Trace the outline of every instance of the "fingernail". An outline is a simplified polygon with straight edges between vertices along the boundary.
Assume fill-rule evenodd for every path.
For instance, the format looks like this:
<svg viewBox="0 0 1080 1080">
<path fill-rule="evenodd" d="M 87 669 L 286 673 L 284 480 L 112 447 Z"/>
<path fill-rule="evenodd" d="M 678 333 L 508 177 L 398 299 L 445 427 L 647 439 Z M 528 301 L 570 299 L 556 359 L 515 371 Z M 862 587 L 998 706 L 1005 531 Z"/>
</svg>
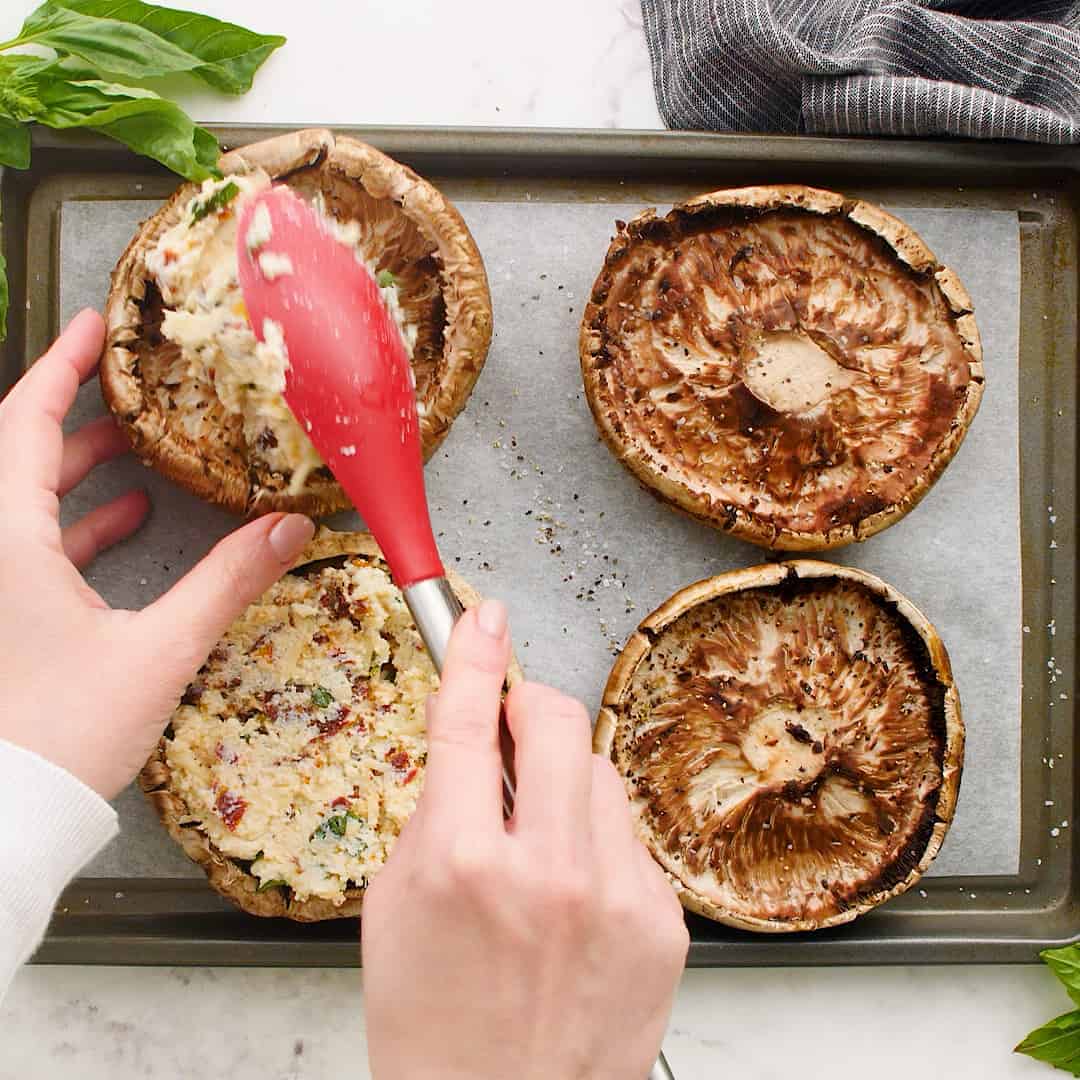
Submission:
<svg viewBox="0 0 1080 1080">
<path fill-rule="evenodd" d="M 506 632 L 507 624 L 507 612 L 505 607 L 500 601 L 492 599 L 484 599 L 477 610 L 477 623 L 482 632 L 495 639 L 501 639 Z"/>
<path fill-rule="evenodd" d="M 291 561 L 312 538 L 315 531 L 314 523 L 310 518 L 299 514 L 288 514 L 276 523 L 271 530 L 268 537 L 271 548 L 282 563 Z"/>
</svg>

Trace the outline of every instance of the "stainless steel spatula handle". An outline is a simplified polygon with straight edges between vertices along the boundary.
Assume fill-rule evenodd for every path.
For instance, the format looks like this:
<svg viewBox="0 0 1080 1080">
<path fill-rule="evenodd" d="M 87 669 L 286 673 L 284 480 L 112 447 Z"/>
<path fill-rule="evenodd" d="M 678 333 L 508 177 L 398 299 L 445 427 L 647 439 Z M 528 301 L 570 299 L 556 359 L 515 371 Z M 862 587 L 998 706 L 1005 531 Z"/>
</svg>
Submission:
<svg viewBox="0 0 1080 1080">
<path fill-rule="evenodd" d="M 445 578 L 434 578 L 422 581 L 403 589 L 403 595 L 435 667 L 441 673 L 443 669 L 450 637 L 454 624 L 461 615 L 464 609 Z M 512 814 L 514 797 L 513 744 L 503 717 L 500 713 L 499 734 L 503 765 L 503 799 L 504 813 L 508 817 Z"/>
<path fill-rule="evenodd" d="M 422 581 L 403 589 L 403 595 L 435 667 L 440 673 L 443 669 L 450 637 L 454 624 L 463 612 L 463 608 L 445 578 L 433 578 Z M 503 718 L 500 718 L 500 742 L 503 758 L 504 811 L 508 816 L 512 813 L 514 796 L 513 745 Z M 675 1080 L 662 1052 L 657 1062 L 649 1074 L 648 1080 Z"/>
<path fill-rule="evenodd" d="M 674 1076 L 662 1051 L 661 1051 L 657 1061 L 653 1068 L 649 1074 L 648 1080 L 675 1080 Z"/>
<path fill-rule="evenodd" d="M 424 580 L 405 588 L 403 595 L 435 667 L 441 673 L 444 666 L 450 636 L 454 625 L 464 610 L 445 577 Z"/>
</svg>

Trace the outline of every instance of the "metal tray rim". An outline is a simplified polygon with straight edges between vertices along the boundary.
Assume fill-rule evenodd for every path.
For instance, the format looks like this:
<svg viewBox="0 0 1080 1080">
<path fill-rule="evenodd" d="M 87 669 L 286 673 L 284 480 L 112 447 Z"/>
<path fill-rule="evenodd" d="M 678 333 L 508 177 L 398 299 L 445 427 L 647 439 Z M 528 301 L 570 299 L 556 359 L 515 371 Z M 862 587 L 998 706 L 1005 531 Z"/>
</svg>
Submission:
<svg viewBox="0 0 1080 1080">
<path fill-rule="evenodd" d="M 970 183 L 990 168 L 1016 185 L 1037 178 L 1052 179 L 1080 203 L 1080 148 L 940 140 L 935 141 L 722 134 L 695 132 L 333 125 L 335 130 L 357 134 L 393 153 L 424 163 L 441 159 L 458 176 L 480 171 L 489 176 L 528 175 L 533 168 L 557 176 L 573 164 L 591 176 L 622 167 L 661 176 L 668 169 L 722 164 L 843 170 L 859 183 L 862 173 L 887 168 L 923 174 L 948 173 Z M 695 939 L 690 966 L 954 962 L 1031 962 L 1038 948 L 1071 942 L 1080 936 L 1080 909 L 1076 897 L 1076 841 L 1069 857 L 1069 890 L 1047 899 L 1039 911 L 1044 931 L 1039 935 L 1010 933 L 1013 918 L 1004 917 L 995 935 L 973 925 L 969 932 L 875 938 L 873 916 L 863 918 L 839 935 L 742 939 L 737 943 Z M 256 940 L 150 932 L 132 923 L 130 933 L 84 928 L 88 915 L 77 915 L 54 927 L 36 958 L 39 962 L 288 964 L 358 964 L 355 940 L 307 940 L 287 933 Z M 72 137 L 37 128 L 33 136 L 34 153 L 82 164 L 78 159 L 104 154 L 140 174 L 162 171 L 152 164 L 122 153 L 101 136 L 77 134 Z M 209 125 L 226 146 L 294 128 L 270 124 L 242 126 Z M 94 880 L 83 880 L 69 890 L 71 903 L 93 890 Z M 12 255 L 19 222 L 3 231 L 4 250 Z M 1076 371 L 1075 310 L 1071 311 L 1070 363 Z M 1075 430 L 1063 450 L 1072 457 L 1071 477 L 1075 475 Z M 1078 806 L 1069 763 L 1069 805 Z M 1021 875 L 1014 882 L 1021 888 L 1027 879 Z M 1075 277 L 1076 265 L 1062 268 Z M 1064 593 L 1072 591 L 1071 572 Z M 1075 561 L 1071 540 L 1067 554 Z"/>
</svg>

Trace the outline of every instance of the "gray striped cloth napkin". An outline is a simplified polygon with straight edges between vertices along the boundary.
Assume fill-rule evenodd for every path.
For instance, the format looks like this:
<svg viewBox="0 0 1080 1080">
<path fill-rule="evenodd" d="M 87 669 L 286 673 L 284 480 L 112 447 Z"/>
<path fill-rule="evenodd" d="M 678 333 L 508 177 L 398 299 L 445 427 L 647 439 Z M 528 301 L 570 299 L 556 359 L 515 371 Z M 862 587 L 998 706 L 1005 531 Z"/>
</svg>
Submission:
<svg viewBox="0 0 1080 1080">
<path fill-rule="evenodd" d="M 669 127 L 706 130 L 1006 138 L 1049 143 L 1080 143 L 1080 0 L 726 0 L 641 0 L 659 110 Z"/>
</svg>

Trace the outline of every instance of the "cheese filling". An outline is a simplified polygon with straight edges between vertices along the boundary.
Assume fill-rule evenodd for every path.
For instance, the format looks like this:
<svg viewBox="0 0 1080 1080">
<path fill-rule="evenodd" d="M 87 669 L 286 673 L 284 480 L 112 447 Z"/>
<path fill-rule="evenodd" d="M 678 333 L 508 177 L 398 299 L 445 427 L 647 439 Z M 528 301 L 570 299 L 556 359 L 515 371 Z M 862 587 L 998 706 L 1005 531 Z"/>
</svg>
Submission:
<svg viewBox="0 0 1080 1080">
<path fill-rule="evenodd" d="M 179 346 L 189 379 L 211 387 L 227 411 L 240 417 L 249 454 L 262 460 L 274 472 L 290 475 L 290 493 L 299 493 L 311 471 L 324 464 L 284 400 L 287 359 L 281 340 L 258 342 L 249 324 L 238 280 L 236 233 L 239 213 L 245 202 L 271 186 L 269 175 L 259 172 L 206 181 L 181 211 L 181 219 L 165 232 L 148 253 L 145 264 L 157 283 L 166 307 L 162 329 L 164 336 Z M 288 258 L 267 248 L 273 238 L 269 214 L 255 213 L 246 241 L 251 251 L 260 250 L 260 266 L 268 279 L 293 272 Z M 361 247 L 361 228 L 358 222 L 340 222 L 330 216 L 320 196 L 313 203 L 329 233 L 355 250 L 357 259 L 376 273 Z M 411 357 L 418 329 L 406 322 L 392 275 L 378 274 L 377 279 L 384 303 L 400 330 L 407 351 Z"/>
<path fill-rule="evenodd" d="M 314 896 L 341 905 L 348 886 L 365 886 L 380 869 L 420 795 L 426 758 L 425 701 L 439 681 L 399 590 L 382 567 L 354 557 L 342 568 L 326 568 L 312 579 L 288 574 L 243 614 L 217 646 L 173 716 L 166 753 L 172 788 L 188 807 L 187 821 L 197 824 L 224 855 L 247 861 L 262 890 L 286 884 L 300 901 Z"/>
</svg>

